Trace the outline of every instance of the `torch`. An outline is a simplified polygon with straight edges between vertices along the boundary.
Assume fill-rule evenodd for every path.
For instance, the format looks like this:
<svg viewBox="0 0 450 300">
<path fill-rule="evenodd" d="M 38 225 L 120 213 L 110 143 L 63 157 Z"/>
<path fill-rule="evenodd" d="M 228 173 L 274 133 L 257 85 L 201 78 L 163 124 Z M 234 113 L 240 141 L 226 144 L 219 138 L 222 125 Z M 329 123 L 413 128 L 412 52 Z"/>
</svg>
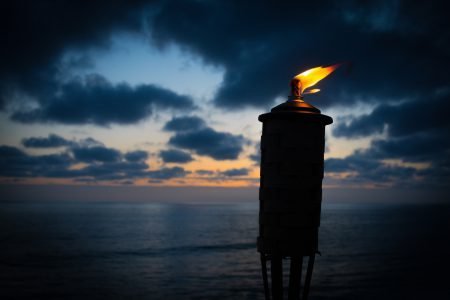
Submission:
<svg viewBox="0 0 450 300">
<path fill-rule="evenodd" d="M 271 109 L 271 112 L 260 115 L 258 119 L 263 123 L 261 142 L 261 157 L 259 206 L 259 235 L 257 241 L 257 249 L 260 254 L 265 295 L 266 299 L 279 300 L 283 299 L 283 259 L 290 261 L 288 300 L 300 299 L 301 287 L 301 277 L 303 266 L 303 258 L 308 257 L 305 280 L 302 293 L 302 299 L 306 300 L 308 296 L 314 263 L 315 255 L 318 251 L 318 230 L 320 223 L 322 192 L 322 183 L 324 168 L 325 126 L 333 122 L 331 117 L 321 114 L 320 110 L 304 101 L 303 95 L 315 93 L 320 89 L 309 89 L 336 69 L 340 65 L 333 65 L 326 67 L 319 67 L 308 70 L 294 77 L 291 82 L 291 95 L 287 101 Z M 267 267 L 270 261 L 271 285 L 271 294 L 270 292 Z"/>
</svg>

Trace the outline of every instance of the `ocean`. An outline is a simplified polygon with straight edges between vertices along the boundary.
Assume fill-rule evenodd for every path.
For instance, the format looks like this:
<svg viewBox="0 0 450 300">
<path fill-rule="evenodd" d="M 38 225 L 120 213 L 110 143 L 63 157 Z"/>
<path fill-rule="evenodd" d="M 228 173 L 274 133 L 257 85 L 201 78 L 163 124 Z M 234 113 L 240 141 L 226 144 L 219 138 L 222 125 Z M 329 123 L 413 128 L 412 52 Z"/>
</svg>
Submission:
<svg viewBox="0 0 450 300">
<path fill-rule="evenodd" d="M 133 202 L 80 202 L 2 202 L 0 210 L 0 299 L 244 299 L 264 299 L 259 259 L 255 244 L 258 227 L 258 203 L 208 204 L 169 204 Z M 323 202 L 320 244 L 321 256 L 317 256 L 309 299 L 450 299 L 450 206 L 442 204 L 335 203 Z"/>
</svg>

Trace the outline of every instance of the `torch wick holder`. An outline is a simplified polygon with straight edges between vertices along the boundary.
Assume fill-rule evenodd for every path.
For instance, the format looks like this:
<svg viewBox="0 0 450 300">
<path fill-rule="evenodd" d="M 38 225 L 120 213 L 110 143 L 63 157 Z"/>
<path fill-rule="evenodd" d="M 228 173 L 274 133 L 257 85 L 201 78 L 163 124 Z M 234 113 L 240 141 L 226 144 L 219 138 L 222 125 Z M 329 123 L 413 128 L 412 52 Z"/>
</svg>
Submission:
<svg viewBox="0 0 450 300">
<path fill-rule="evenodd" d="M 304 99 L 303 96 L 298 95 L 294 95 L 290 94 L 292 95 L 288 96 L 288 101 L 293 101 L 297 100 L 298 101 L 303 101 L 304 103 Z"/>
</svg>

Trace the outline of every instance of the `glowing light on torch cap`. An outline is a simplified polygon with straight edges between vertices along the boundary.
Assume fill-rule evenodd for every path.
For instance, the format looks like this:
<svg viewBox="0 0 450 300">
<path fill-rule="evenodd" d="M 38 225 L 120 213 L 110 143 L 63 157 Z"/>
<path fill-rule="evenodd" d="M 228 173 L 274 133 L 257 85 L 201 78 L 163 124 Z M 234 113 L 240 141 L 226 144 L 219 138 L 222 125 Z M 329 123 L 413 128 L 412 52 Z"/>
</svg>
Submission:
<svg viewBox="0 0 450 300">
<path fill-rule="evenodd" d="M 291 96 L 294 98 L 301 98 L 303 95 L 316 93 L 320 91 L 320 89 L 312 89 L 305 91 L 309 88 L 313 86 L 326 77 L 338 68 L 342 64 L 330 65 L 332 66 L 322 67 L 323 66 L 312 68 L 301 73 L 295 76 L 291 81 Z"/>
</svg>

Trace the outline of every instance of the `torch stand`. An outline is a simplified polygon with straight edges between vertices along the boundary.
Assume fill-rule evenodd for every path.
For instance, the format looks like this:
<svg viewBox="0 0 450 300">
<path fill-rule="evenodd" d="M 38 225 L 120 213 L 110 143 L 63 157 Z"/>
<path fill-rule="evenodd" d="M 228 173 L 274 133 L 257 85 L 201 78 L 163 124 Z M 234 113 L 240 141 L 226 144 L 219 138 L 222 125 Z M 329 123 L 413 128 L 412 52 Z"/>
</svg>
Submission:
<svg viewBox="0 0 450 300">
<path fill-rule="evenodd" d="M 308 296 L 314 263 L 315 255 L 318 251 L 318 228 L 320 224 L 325 134 L 325 126 L 332 123 L 332 118 L 321 114 L 319 110 L 298 97 L 294 97 L 286 102 L 273 108 L 270 113 L 260 115 L 258 119 L 263 123 L 263 131 L 261 139 L 261 173 L 260 190 L 259 233 L 257 247 L 260 252 L 265 294 L 266 299 L 283 300 L 283 259 L 290 259 L 288 300 L 300 300 L 302 270 L 304 257 L 309 257 L 306 269 L 305 282 L 303 288 L 302 299 L 306 300 Z M 270 261 L 271 285 L 271 294 L 270 292 L 267 268 L 267 261 Z"/>
</svg>

